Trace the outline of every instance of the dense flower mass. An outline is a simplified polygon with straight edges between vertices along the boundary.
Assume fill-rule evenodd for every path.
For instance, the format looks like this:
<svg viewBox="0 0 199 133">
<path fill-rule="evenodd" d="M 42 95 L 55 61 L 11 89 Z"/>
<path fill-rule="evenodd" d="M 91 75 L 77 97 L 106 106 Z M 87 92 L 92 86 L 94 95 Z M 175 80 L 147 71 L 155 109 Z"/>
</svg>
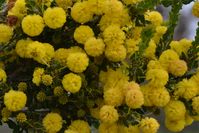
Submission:
<svg viewBox="0 0 199 133">
<path fill-rule="evenodd" d="M 194 0 L 179 0 L 174 2 L 170 0 L 161 0 L 157 1 L 149 0 L 7 0 L 4 2 L 0 2 L 0 120 L 0 124 L 8 124 L 13 130 L 13 132 L 21 132 L 74 133 L 90 133 L 94 132 L 105 133 L 158 133 L 160 125 L 156 116 L 161 110 L 164 115 L 164 123 L 166 128 L 172 132 L 180 132 L 195 121 L 199 121 L 199 28 L 194 32 L 196 35 L 195 39 L 191 40 L 184 38 L 175 39 L 175 30 L 178 23 L 179 16 L 181 15 L 180 9 Z M 168 19 L 164 20 L 165 17 L 156 9 L 159 5 L 171 8 Z M 199 17 L 199 2 L 195 1 L 192 9 L 192 13 L 195 17 Z"/>
</svg>

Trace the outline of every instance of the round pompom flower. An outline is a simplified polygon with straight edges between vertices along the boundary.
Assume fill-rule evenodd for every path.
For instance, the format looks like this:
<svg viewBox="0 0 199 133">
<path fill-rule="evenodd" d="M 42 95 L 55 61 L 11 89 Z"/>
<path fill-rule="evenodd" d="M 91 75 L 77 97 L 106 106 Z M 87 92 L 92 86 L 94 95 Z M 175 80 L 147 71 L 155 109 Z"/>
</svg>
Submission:
<svg viewBox="0 0 199 133">
<path fill-rule="evenodd" d="M 111 25 L 105 29 L 103 33 L 103 35 L 104 41 L 106 45 L 112 45 L 110 44 L 116 45 L 116 44 L 120 45 L 118 44 L 123 44 L 125 39 L 126 39 L 125 33 L 122 31 L 118 25 Z"/>
<path fill-rule="evenodd" d="M 0 43 L 4 43 L 9 41 L 11 38 L 13 34 L 13 32 L 12 28 L 7 25 L 3 24 L 0 24 Z"/>
<path fill-rule="evenodd" d="M 85 50 L 88 55 L 95 57 L 102 55 L 104 51 L 105 47 L 105 45 L 102 39 L 97 39 L 93 37 L 89 39 L 88 39 L 85 44 L 84 47 Z"/>
<path fill-rule="evenodd" d="M 148 80 L 150 85 L 156 87 L 164 87 L 162 86 L 166 85 L 167 82 L 169 78 L 169 76 L 167 72 L 168 71 L 166 71 L 162 69 L 151 69 L 147 71 L 146 76 L 146 80 Z"/>
<path fill-rule="evenodd" d="M 192 13 L 195 17 L 199 17 L 199 2 L 197 1 L 196 1 L 193 6 L 192 11 Z"/>
<path fill-rule="evenodd" d="M 146 20 L 150 21 L 153 25 L 157 26 L 161 25 L 163 21 L 163 17 L 162 16 L 159 12 L 155 11 L 149 11 L 151 12 L 146 12 L 145 17 Z"/>
<path fill-rule="evenodd" d="M 27 117 L 25 113 L 19 113 L 16 117 L 16 121 L 20 123 L 22 123 L 26 121 L 27 121 Z"/>
<path fill-rule="evenodd" d="M 66 21 L 66 16 L 67 16 L 64 10 L 65 9 L 63 9 L 59 7 L 56 7 L 52 8 L 48 8 L 44 13 L 44 17 L 43 15 L 44 21 L 48 27 L 52 28 L 53 29 L 61 28 L 64 24 Z"/>
<path fill-rule="evenodd" d="M 63 132 L 65 133 L 77 133 L 79 132 L 72 130 L 68 129 Z"/>
<path fill-rule="evenodd" d="M 89 125 L 86 121 L 80 120 L 74 120 L 76 121 L 72 121 L 71 125 L 67 128 L 74 131 L 75 131 L 79 133 L 90 133 L 90 129 L 91 130 Z"/>
<path fill-rule="evenodd" d="M 185 61 L 181 60 L 175 60 L 171 61 L 171 63 L 172 65 L 169 66 L 168 71 L 175 76 L 179 76 L 179 77 L 184 75 L 188 69 L 187 64 Z"/>
<path fill-rule="evenodd" d="M 160 125 L 159 124 L 156 119 L 152 118 L 145 117 L 147 118 L 142 119 L 140 123 L 140 129 L 142 132 L 143 133 L 157 133 L 158 130 Z"/>
<path fill-rule="evenodd" d="M 6 82 L 7 78 L 6 72 L 2 69 L 0 67 L 0 84 L 2 82 Z"/>
<path fill-rule="evenodd" d="M 17 42 L 15 50 L 18 55 L 22 58 L 31 58 L 31 54 L 30 56 L 27 52 L 27 48 L 30 43 L 33 42 L 33 41 L 29 39 L 25 39 L 25 40 L 22 39 Z"/>
<path fill-rule="evenodd" d="M 85 25 L 82 25 L 80 26 L 75 29 L 74 36 L 74 38 L 78 43 L 83 44 L 90 38 L 94 36 L 94 32 L 93 31 L 90 27 Z"/>
<path fill-rule="evenodd" d="M 141 107 L 144 103 L 144 97 L 142 92 L 140 91 L 142 90 L 136 89 L 131 89 L 127 91 L 125 97 L 125 101 L 128 106 L 133 109 L 136 109 Z"/>
<path fill-rule="evenodd" d="M 42 83 L 47 86 L 50 86 L 52 84 L 53 80 L 52 76 L 47 74 L 46 75 L 42 75 Z"/>
<path fill-rule="evenodd" d="M 180 101 L 176 100 L 171 100 L 164 108 L 164 110 L 166 118 L 170 119 L 171 120 L 177 120 L 181 119 L 185 117 L 186 109 L 184 103 Z"/>
<path fill-rule="evenodd" d="M 89 59 L 85 53 L 73 53 L 71 54 L 70 54 L 67 60 L 67 65 L 70 70 L 76 73 L 80 73 L 86 70 L 89 64 Z"/>
<path fill-rule="evenodd" d="M 62 119 L 62 118 L 59 114 L 55 113 L 49 113 L 44 117 L 42 122 L 44 127 L 47 132 L 51 132 L 51 133 L 60 131 L 62 127 L 62 122 L 63 124 Z"/>
<path fill-rule="evenodd" d="M 117 111 L 114 107 L 115 106 L 105 105 L 100 109 L 100 120 L 103 122 L 107 123 L 112 124 L 118 120 L 119 116 L 118 112 Z"/>
<path fill-rule="evenodd" d="M 105 55 L 107 59 L 114 62 L 118 62 L 124 60 L 126 57 L 127 52 L 126 54 L 126 48 L 122 45 L 110 45 L 106 47 L 105 51 Z"/>
<path fill-rule="evenodd" d="M 72 0 L 55 0 L 56 4 L 60 7 L 61 7 L 65 10 L 66 10 L 70 7 L 71 7 L 73 3 Z"/>
<path fill-rule="evenodd" d="M 165 120 L 165 125 L 167 129 L 168 127 L 168 130 L 174 132 L 178 132 L 182 131 L 185 127 L 185 123 L 186 124 L 184 119 L 176 120 L 171 120 L 167 118 Z"/>
<path fill-rule="evenodd" d="M 26 94 L 20 91 L 18 91 L 10 90 L 9 92 L 5 93 L 4 98 L 4 103 L 8 110 L 9 109 L 11 111 L 17 111 L 21 110 L 25 107 L 27 99 L 27 98 Z"/>
<path fill-rule="evenodd" d="M 108 123 L 100 123 L 99 128 L 98 129 L 99 133 L 118 133 L 118 127 L 117 123 L 110 124 Z"/>
<path fill-rule="evenodd" d="M 199 113 L 199 96 L 195 97 L 192 99 L 192 106 L 195 112 Z"/>
<path fill-rule="evenodd" d="M 80 76 L 72 73 L 68 73 L 70 74 L 67 74 L 63 77 L 62 84 L 65 90 L 71 92 L 71 93 L 75 93 L 79 91 L 81 87 L 82 83 L 81 78 Z"/>
<path fill-rule="evenodd" d="M 123 102 L 124 98 L 124 96 L 121 89 L 119 88 L 112 88 L 104 91 L 104 97 L 103 95 L 105 103 L 108 105 L 116 106 L 120 106 Z"/>
<path fill-rule="evenodd" d="M 76 2 L 71 9 L 71 15 L 74 20 L 79 23 L 83 23 L 82 24 L 87 22 L 93 19 L 93 13 L 91 8 L 90 7 L 88 2 L 86 1 L 82 1 L 84 2 Z"/>
<path fill-rule="evenodd" d="M 42 68 L 37 68 L 34 70 L 32 82 L 38 86 L 40 85 L 42 78 L 43 73 L 44 75 L 44 69 Z"/>
<path fill-rule="evenodd" d="M 140 2 L 141 1 L 143 0 L 122 0 L 126 5 L 135 4 Z"/>
<path fill-rule="evenodd" d="M 44 22 L 42 17 L 38 15 L 27 15 L 27 16 L 23 18 L 22 22 L 22 26 L 23 32 L 32 37 L 35 36 L 37 36 L 41 34 L 44 28 L 45 27 Z"/>
</svg>

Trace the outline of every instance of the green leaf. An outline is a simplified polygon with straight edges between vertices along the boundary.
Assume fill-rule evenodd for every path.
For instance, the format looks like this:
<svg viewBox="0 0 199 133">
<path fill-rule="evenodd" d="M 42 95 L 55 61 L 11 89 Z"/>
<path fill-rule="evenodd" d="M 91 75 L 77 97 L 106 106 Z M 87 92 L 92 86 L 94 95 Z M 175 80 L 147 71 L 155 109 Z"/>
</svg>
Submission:
<svg viewBox="0 0 199 133">
<path fill-rule="evenodd" d="M 193 1 L 195 0 L 182 0 L 183 5 L 184 4 L 188 4 L 192 2 Z"/>
<path fill-rule="evenodd" d="M 174 0 L 163 0 L 161 3 L 166 7 L 170 6 L 171 4 L 172 6 L 172 1 Z"/>
</svg>

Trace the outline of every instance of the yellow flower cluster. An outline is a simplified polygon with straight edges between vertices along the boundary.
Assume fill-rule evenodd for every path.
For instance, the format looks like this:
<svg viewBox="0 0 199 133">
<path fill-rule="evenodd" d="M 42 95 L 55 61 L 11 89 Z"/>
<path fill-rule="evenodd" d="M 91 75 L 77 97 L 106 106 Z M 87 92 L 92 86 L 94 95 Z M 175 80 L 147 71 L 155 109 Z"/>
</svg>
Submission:
<svg viewBox="0 0 199 133">
<path fill-rule="evenodd" d="M 74 120 L 76 121 L 72 121 L 71 125 L 67 128 L 70 128 L 68 129 L 74 131 L 76 133 L 76 132 L 79 133 L 79 132 L 86 133 L 90 133 L 91 131 L 89 124 L 85 121 L 81 120 Z"/>
<path fill-rule="evenodd" d="M 192 13 L 195 17 L 199 17 L 199 9 L 198 11 L 199 7 L 199 2 L 197 1 L 195 1 L 195 2 L 192 9 Z"/>
<path fill-rule="evenodd" d="M 72 0 L 55 0 L 56 4 L 60 7 L 61 7 L 65 10 L 66 10 L 71 7 L 73 3 Z"/>
<path fill-rule="evenodd" d="M 43 73 L 44 75 L 44 69 L 42 68 L 37 68 L 34 70 L 32 82 L 38 86 L 40 85 L 42 78 Z"/>
<path fill-rule="evenodd" d="M 10 90 L 9 92 L 5 93 L 4 98 L 4 103 L 7 109 L 11 111 L 18 111 L 22 110 L 25 106 L 26 104 L 27 98 L 26 94 L 20 91 L 18 91 Z"/>
<path fill-rule="evenodd" d="M 13 32 L 12 28 L 7 25 L 3 24 L 0 24 L 0 43 L 4 43 L 8 42 L 11 38 L 13 34 Z"/>
<path fill-rule="evenodd" d="M 155 11 L 148 11 L 150 12 L 146 12 L 145 17 L 145 19 L 151 22 L 151 24 L 156 25 L 154 26 L 158 26 L 161 25 L 163 21 L 163 17 L 162 16 L 159 12 Z"/>
<path fill-rule="evenodd" d="M 5 122 L 9 120 L 7 119 L 11 116 L 12 112 L 5 107 L 1 110 L 1 114 L 3 122 Z"/>
<path fill-rule="evenodd" d="M 151 118 L 145 117 L 147 118 L 142 119 L 140 123 L 140 128 L 142 133 L 156 133 L 159 128 L 160 125 L 159 124 L 156 119 L 152 118 Z"/>
<path fill-rule="evenodd" d="M 0 82 L 6 82 L 7 78 L 6 72 L 2 69 L 0 67 Z"/>
<path fill-rule="evenodd" d="M 17 122 L 22 123 L 26 121 L 27 121 L 27 117 L 25 113 L 19 113 L 18 115 L 17 113 L 16 120 Z"/>
</svg>

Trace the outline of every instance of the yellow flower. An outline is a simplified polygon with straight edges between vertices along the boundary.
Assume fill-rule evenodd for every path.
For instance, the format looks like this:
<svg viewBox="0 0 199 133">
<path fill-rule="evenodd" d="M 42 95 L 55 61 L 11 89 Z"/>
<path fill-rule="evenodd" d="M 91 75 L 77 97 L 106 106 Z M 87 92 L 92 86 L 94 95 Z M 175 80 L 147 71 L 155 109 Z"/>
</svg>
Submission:
<svg viewBox="0 0 199 133">
<path fill-rule="evenodd" d="M 174 93 L 176 96 L 180 96 L 188 100 L 192 99 L 193 97 L 197 95 L 198 91 L 198 87 L 197 86 L 193 81 L 185 79 L 184 79 L 176 85 L 176 91 L 175 89 Z"/>
<path fill-rule="evenodd" d="M 8 16 L 11 15 L 17 16 L 18 19 L 20 22 L 27 13 L 27 11 L 28 7 L 27 9 L 25 0 L 16 0 L 16 1 L 13 8 L 10 10 L 9 9 Z"/>
<path fill-rule="evenodd" d="M 156 45 L 154 41 L 155 40 L 151 40 L 149 43 L 149 45 L 145 50 L 143 55 L 147 58 L 151 59 L 155 59 L 156 58 L 155 55 L 156 49 Z"/>
<path fill-rule="evenodd" d="M 79 132 L 72 130 L 68 129 L 63 132 L 65 133 L 77 133 Z"/>
<path fill-rule="evenodd" d="M 179 132 L 183 130 L 185 126 L 185 120 L 184 119 L 178 120 L 171 120 L 166 118 L 165 121 L 165 125 L 168 129 L 169 130 L 173 132 Z"/>
<path fill-rule="evenodd" d="M 20 91 L 18 91 L 10 90 L 9 92 L 5 93 L 4 98 L 4 103 L 8 110 L 13 111 L 17 111 L 21 110 L 25 107 L 27 99 L 27 98 L 26 94 Z"/>
<path fill-rule="evenodd" d="M 151 101 L 153 104 L 154 105 L 159 107 L 163 107 L 167 105 L 170 100 L 170 96 L 168 90 L 167 92 L 166 88 L 162 87 L 163 88 L 152 88 L 150 92 L 151 93 L 150 96 Z"/>
<path fill-rule="evenodd" d="M 58 102 L 63 105 L 64 105 L 68 102 L 68 98 L 66 94 L 65 96 L 64 94 L 60 96 L 59 97 Z"/>
<path fill-rule="evenodd" d="M 44 127 L 47 132 L 51 132 L 51 133 L 60 131 L 62 127 L 62 122 L 63 124 L 62 119 L 62 118 L 59 114 L 55 113 L 49 113 L 44 117 L 42 122 Z"/>
<path fill-rule="evenodd" d="M 34 70 L 32 82 L 38 86 L 40 85 L 42 76 L 44 73 L 44 69 L 42 68 L 37 68 Z"/>
<path fill-rule="evenodd" d="M 40 5 L 44 4 L 45 5 L 48 7 L 51 5 L 52 0 L 36 0 L 36 3 Z"/>
<path fill-rule="evenodd" d="M 157 11 L 149 11 L 145 13 L 145 18 L 148 22 L 149 20 L 153 25 L 158 26 L 162 24 L 163 20 L 163 18 L 161 14 Z"/>
<path fill-rule="evenodd" d="M 126 5 L 135 4 L 136 4 L 142 1 L 143 0 L 122 0 Z"/>
<path fill-rule="evenodd" d="M 120 106 L 123 102 L 124 98 L 124 96 L 121 89 L 119 88 L 112 88 L 104 91 L 104 95 L 103 95 L 105 103 L 108 105 L 116 106 Z"/>
<path fill-rule="evenodd" d="M 46 96 L 45 92 L 41 91 L 39 91 L 36 96 L 36 99 L 40 102 L 42 102 L 46 100 Z"/>
<path fill-rule="evenodd" d="M 78 43 L 83 44 L 90 38 L 94 36 L 94 32 L 93 31 L 90 27 L 85 25 L 82 25 L 80 26 L 75 29 L 74 36 L 74 38 Z"/>
<path fill-rule="evenodd" d="M 108 45 L 105 50 L 105 55 L 109 61 L 116 62 L 118 62 L 124 60 L 126 57 L 127 52 L 126 54 L 126 48 L 122 45 L 117 45 L 111 44 L 113 45 Z"/>
<path fill-rule="evenodd" d="M 159 124 L 156 119 L 152 118 L 151 118 L 145 117 L 147 118 L 142 119 L 140 123 L 140 129 L 142 133 L 157 133 L 158 130 L 160 125 Z"/>
<path fill-rule="evenodd" d="M 188 112 L 186 112 L 185 119 L 185 126 L 187 126 L 191 125 L 194 121 L 195 120 L 191 117 L 193 116 L 190 116 Z"/>
<path fill-rule="evenodd" d="M 17 122 L 22 123 L 26 121 L 27 121 L 27 117 L 25 113 L 19 113 L 18 115 L 17 113 L 16 120 Z"/>
<path fill-rule="evenodd" d="M 1 110 L 1 114 L 3 122 L 9 121 L 8 120 L 8 119 L 11 115 L 12 114 L 10 110 L 9 110 L 5 107 Z"/>
<path fill-rule="evenodd" d="M 71 10 L 71 16 L 76 22 L 81 23 L 82 23 L 82 24 L 87 22 L 93 19 L 93 14 L 92 10 L 89 5 L 87 1 L 82 1 L 84 2 L 76 2 L 73 6 Z"/>
<path fill-rule="evenodd" d="M 125 97 L 125 101 L 128 106 L 133 109 L 140 108 L 141 108 L 141 107 L 144 103 L 144 97 L 142 92 L 140 91 L 142 90 L 136 89 L 131 89 L 127 91 Z"/>
<path fill-rule="evenodd" d="M 197 1 L 195 1 L 195 2 L 192 9 L 192 13 L 195 17 L 199 17 L 199 9 L 198 11 L 199 7 L 199 2 Z"/>
<path fill-rule="evenodd" d="M 74 131 L 75 131 L 79 133 L 90 133 L 91 131 L 90 132 L 90 127 L 88 123 L 86 121 L 80 120 L 74 120 L 76 121 L 72 121 L 71 125 L 67 128 Z"/>
<path fill-rule="evenodd" d="M 117 123 L 110 124 L 108 123 L 100 123 L 99 128 L 98 129 L 99 133 L 118 133 L 118 127 Z"/>
<path fill-rule="evenodd" d="M 125 45 L 126 43 L 127 53 L 129 56 L 130 56 L 134 54 L 135 52 L 139 50 L 139 46 L 138 45 L 140 41 L 140 39 L 137 40 L 133 39 L 127 39 Z"/>
<path fill-rule="evenodd" d="M 199 113 L 199 96 L 195 97 L 192 99 L 192 104 L 193 110 L 197 113 Z"/>
<path fill-rule="evenodd" d="M 81 77 L 78 75 L 72 73 L 68 73 L 70 74 L 67 74 L 63 77 L 62 84 L 65 90 L 71 92 L 71 93 L 75 93 L 79 91 L 81 87 L 82 83 Z"/>
<path fill-rule="evenodd" d="M 114 14 L 119 14 L 124 10 L 124 6 L 121 1 L 115 0 L 109 0 L 108 2 L 108 6 L 107 4 L 108 8 L 105 12 L 105 14 L 108 14 L 114 16 Z"/>
<path fill-rule="evenodd" d="M 168 70 L 168 69 L 171 64 L 172 66 L 171 61 L 175 60 L 179 60 L 179 58 L 178 54 L 174 51 L 170 49 L 168 50 L 166 50 L 160 55 L 159 60 L 161 64 L 164 68 L 164 69 Z"/>
<path fill-rule="evenodd" d="M 127 127 L 123 125 L 118 125 L 118 133 L 140 133 L 140 129 L 139 129 L 138 125 L 128 125 L 128 127 Z"/>
<path fill-rule="evenodd" d="M 27 86 L 26 82 L 20 82 L 17 87 L 18 87 L 18 90 L 21 91 L 25 92 L 26 91 L 28 86 Z"/>
<path fill-rule="evenodd" d="M 70 54 L 67 60 L 67 65 L 70 70 L 77 73 L 80 73 L 86 70 L 89 64 L 89 59 L 85 53 L 73 53 L 71 54 Z"/>
<path fill-rule="evenodd" d="M 64 91 L 62 87 L 60 86 L 58 86 L 54 88 L 53 92 L 55 96 L 59 96 L 63 95 Z"/>
<path fill-rule="evenodd" d="M 13 32 L 12 28 L 7 25 L 3 24 L 0 24 L 0 43 L 6 43 L 7 42 L 12 38 Z"/>
<path fill-rule="evenodd" d="M 42 83 L 46 86 L 50 86 L 52 84 L 53 80 L 52 76 L 47 74 L 46 75 L 42 75 Z"/>
<path fill-rule="evenodd" d="M 65 10 L 66 10 L 70 7 L 71 7 L 73 3 L 72 0 L 55 0 L 56 4 L 60 7 L 61 7 Z"/>
<path fill-rule="evenodd" d="M 147 70 L 154 69 L 162 69 L 162 67 L 159 61 L 157 60 L 150 60 L 148 64 L 147 65 Z"/>
<path fill-rule="evenodd" d="M 49 7 L 44 13 L 43 19 L 47 26 L 53 29 L 61 28 L 64 24 L 66 21 L 67 14 L 66 13 L 62 8 L 58 7 L 51 8 Z"/>
<path fill-rule="evenodd" d="M 118 25 L 111 25 L 109 26 L 104 30 L 103 35 L 104 41 L 106 45 L 112 45 L 110 44 L 114 45 L 118 45 L 123 44 L 125 39 L 126 39 L 125 33 L 122 31 Z"/>
<path fill-rule="evenodd" d="M 171 100 L 164 108 L 164 110 L 166 118 L 168 118 L 170 120 L 177 120 L 184 119 L 185 117 L 186 109 L 184 103 L 180 101 L 176 100 Z"/>
<path fill-rule="evenodd" d="M 112 106 L 108 105 L 104 105 L 100 110 L 100 119 L 101 121 L 106 123 L 113 124 L 113 123 L 118 121 L 119 117 L 119 115 L 116 109 Z"/>
<path fill-rule="evenodd" d="M 35 36 L 37 36 L 41 34 L 45 26 L 44 23 L 43 18 L 41 16 L 37 15 L 33 14 L 35 15 L 27 15 L 27 16 L 23 18 L 22 22 L 22 26 L 23 32 L 32 37 Z"/>
<path fill-rule="evenodd" d="M 130 90 L 140 90 L 140 88 L 139 84 L 133 81 L 126 83 L 123 88 L 123 93 L 125 94 Z"/>
<path fill-rule="evenodd" d="M 60 63 L 61 65 L 66 66 L 67 62 L 68 54 L 68 49 L 62 48 L 60 48 L 55 51 L 54 59 Z"/>
<path fill-rule="evenodd" d="M 50 62 L 52 58 L 53 58 L 55 53 L 54 48 L 51 44 L 47 43 L 43 43 L 44 48 L 45 50 L 45 54 L 44 61 L 46 62 Z"/>
<path fill-rule="evenodd" d="M 22 39 L 17 42 L 15 50 L 18 55 L 22 58 L 31 58 L 31 54 L 30 56 L 28 52 L 27 53 L 27 48 L 29 45 L 29 44 L 33 42 L 33 41 L 29 39 L 24 39 L 26 40 Z"/>
<path fill-rule="evenodd" d="M 2 69 L 0 67 L 0 82 L 1 82 L 5 83 L 7 79 L 7 77 L 6 72 Z"/>
<path fill-rule="evenodd" d="M 88 55 L 95 57 L 98 56 L 102 55 L 104 51 L 105 47 L 105 45 L 102 39 L 97 39 L 93 37 L 89 39 L 88 39 L 85 44 L 84 47 L 84 48 Z"/>
<path fill-rule="evenodd" d="M 152 39 L 153 39 L 156 44 L 158 44 L 160 40 L 161 37 L 166 33 L 167 29 L 167 27 L 165 26 L 157 26 L 155 30 L 156 30 L 156 31 Z"/>
<path fill-rule="evenodd" d="M 162 69 L 151 69 L 147 71 L 146 76 L 146 80 L 148 80 L 150 85 L 156 87 L 161 87 L 165 86 L 169 78 L 169 76 L 167 72 L 168 71 L 166 71 Z"/>
<path fill-rule="evenodd" d="M 92 7 L 92 12 L 97 15 L 103 15 L 103 13 L 105 13 L 108 9 L 108 5 L 109 1 L 105 0 L 88 0 L 87 4 L 88 2 L 89 5 L 91 9 Z"/>
<path fill-rule="evenodd" d="M 197 84 L 198 86 L 199 84 L 199 72 L 198 72 L 189 79 L 191 80 Z"/>
<path fill-rule="evenodd" d="M 169 63 L 173 64 L 169 66 L 168 71 L 175 76 L 179 76 L 180 77 L 184 75 L 188 69 L 187 64 L 184 60 L 174 60 Z"/>
</svg>

